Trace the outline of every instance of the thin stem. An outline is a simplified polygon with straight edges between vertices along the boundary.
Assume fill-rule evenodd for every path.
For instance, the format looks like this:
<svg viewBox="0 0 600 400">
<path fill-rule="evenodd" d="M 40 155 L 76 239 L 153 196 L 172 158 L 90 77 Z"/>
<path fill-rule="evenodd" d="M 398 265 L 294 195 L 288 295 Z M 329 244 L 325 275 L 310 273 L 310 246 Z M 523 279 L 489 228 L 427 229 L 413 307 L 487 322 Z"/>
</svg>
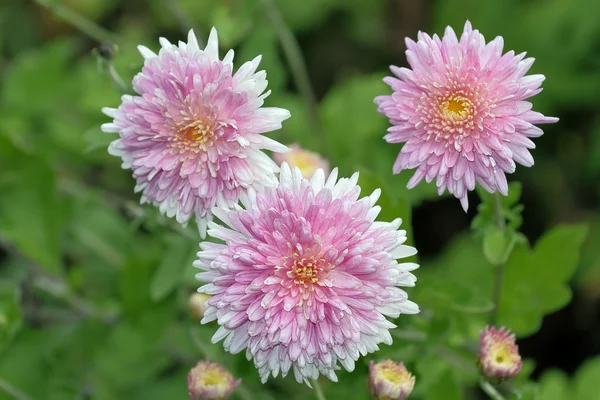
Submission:
<svg viewBox="0 0 600 400">
<path fill-rule="evenodd" d="M 11 396 L 15 399 L 20 400 L 32 400 L 29 396 L 2 379 L 0 379 L 0 391 L 2 391 Z"/>
<path fill-rule="evenodd" d="M 286 60 L 290 67 L 295 84 L 308 105 L 310 121 L 315 129 L 319 128 L 316 96 L 312 87 L 305 62 L 299 45 L 292 31 L 287 25 L 273 0 L 261 0 L 267 12 L 269 18 L 278 36 L 283 49 Z"/>
<path fill-rule="evenodd" d="M 471 374 L 477 374 L 478 370 L 477 369 L 472 362 L 472 360 L 468 360 L 464 358 L 451 349 L 444 346 L 440 346 L 435 349 L 435 354 L 441 358 L 443 358 L 451 364 L 465 372 Z"/>
<path fill-rule="evenodd" d="M 494 306 L 491 312 L 489 322 L 491 326 L 495 325 L 497 318 L 499 305 L 501 298 L 504 263 L 496 266 L 493 294 L 493 302 Z M 506 222 L 502 204 L 502 199 L 499 193 L 495 193 L 495 207 L 496 221 L 498 228 L 505 232 L 506 230 Z"/>
<path fill-rule="evenodd" d="M 497 226 L 503 231 L 507 230 L 506 229 L 506 221 L 503 209 L 502 202 L 502 198 L 501 196 L 497 191 L 494 196 L 495 198 L 495 210 L 497 222 Z"/>
<path fill-rule="evenodd" d="M 87 317 L 98 318 L 108 324 L 114 323 L 117 316 L 114 314 L 105 313 L 101 312 L 94 307 L 75 295 L 69 291 L 68 286 L 63 281 L 59 281 L 54 278 L 52 280 L 41 273 L 35 277 L 33 283 L 35 287 L 65 302 L 74 310 L 81 315 Z"/>
<path fill-rule="evenodd" d="M 33 0 L 39 5 L 47 9 L 59 18 L 74 26 L 92 38 L 99 42 L 114 43 L 118 42 L 118 37 L 111 32 L 99 26 L 82 15 L 58 2 L 50 0 Z"/>
<path fill-rule="evenodd" d="M 311 380 L 312 385 L 314 386 L 315 392 L 318 400 L 327 400 L 323 390 L 317 378 L 313 380 Z"/>
<path fill-rule="evenodd" d="M 115 68 L 113 63 L 111 59 L 110 61 L 107 62 L 107 71 L 110 78 L 115 85 L 124 94 L 130 93 L 130 91 L 123 79 L 119 74 Z"/>
<path fill-rule="evenodd" d="M 494 387 L 491 383 L 484 379 L 480 379 L 480 386 L 483 391 L 493 400 L 505 400 L 504 396 Z"/>
</svg>

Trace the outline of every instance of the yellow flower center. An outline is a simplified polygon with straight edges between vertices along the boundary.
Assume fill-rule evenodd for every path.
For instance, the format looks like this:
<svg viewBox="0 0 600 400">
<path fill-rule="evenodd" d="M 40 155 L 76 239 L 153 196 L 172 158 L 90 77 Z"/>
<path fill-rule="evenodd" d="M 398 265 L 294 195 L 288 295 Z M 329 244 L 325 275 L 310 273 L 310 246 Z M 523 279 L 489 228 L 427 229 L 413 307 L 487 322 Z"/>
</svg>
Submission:
<svg viewBox="0 0 600 400">
<path fill-rule="evenodd" d="M 512 351 L 510 347 L 499 343 L 492 347 L 490 354 L 490 360 L 496 364 L 505 365 L 512 365 L 518 362 L 519 358 L 519 355 Z"/>
<path fill-rule="evenodd" d="M 445 118 L 453 120 L 458 119 L 462 119 L 468 116 L 471 112 L 471 102 L 466 98 L 462 96 L 452 95 L 446 100 L 441 102 L 441 106 L 442 112 Z"/>
<path fill-rule="evenodd" d="M 210 369 L 206 371 L 203 373 L 202 378 L 204 385 L 209 386 L 213 386 L 223 384 L 225 383 L 225 379 L 224 374 L 220 371 L 216 369 Z"/>
<path fill-rule="evenodd" d="M 396 385 L 406 382 L 406 377 L 402 370 L 398 367 L 394 365 L 385 365 L 381 366 L 380 373 L 383 378 L 388 381 Z"/>
<path fill-rule="evenodd" d="M 288 277 L 294 279 L 294 283 L 306 287 L 310 283 L 317 283 L 319 279 L 319 272 L 323 271 L 323 266 L 324 262 L 321 260 L 316 260 L 314 256 L 294 260 L 291 270 L 287 273 Z"/>
<path fill-rule="evenodd" d="M 180 154 L 190 151 L 196 153 L 203 151 L 213 143 L 214 139 L 214 121 L 208 118 L 204 118 L 190 122 L 186 125 L 181 124 L 178 128 L 174 135 L 171 136 L 167 139 L 171 142 L 170 147 L 179 150 Z"/>
</svg>

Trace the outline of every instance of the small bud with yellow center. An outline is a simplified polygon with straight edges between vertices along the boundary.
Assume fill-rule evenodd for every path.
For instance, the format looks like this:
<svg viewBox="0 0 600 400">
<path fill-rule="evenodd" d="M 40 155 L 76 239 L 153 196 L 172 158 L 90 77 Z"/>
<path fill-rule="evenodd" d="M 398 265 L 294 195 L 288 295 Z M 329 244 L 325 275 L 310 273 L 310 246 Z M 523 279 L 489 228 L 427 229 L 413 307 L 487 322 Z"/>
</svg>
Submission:
<svg viewBox="0 0 600 400">
<path fill-rule="evenodd" d="M 211 296 L 201 293 L 193 293 L 190 297 L 188 301 L 188 306 L 190 313 L 194 319 L 201 320 L 204 316 L 204 315 L 208 308 L 205 304 L 211 297 Z"/>
<path fill-rule="evenodd" d="M 302 148 L 298 144 L 293 144 L 289 146 L 290 151 L 285 153 L 275 153 L 273 156 L 276 163 L 280 165 L 284 162 L 286 162 L 292 167 L 298 167 L 300 170 L 304 178 L 310 179 L 319 168 L 323 169 L 326 177 L 329 173 L 329 163 L 318 154 Z"/>
<path fill-rule="evenodd" d="M 503 327 L 497 329 L 494 327 L 486 326 L 480 335 L 480 345 L 477 363 L 483 375 L 494 382 L 499 382 L 516 376 L 521 369 L 522 365 L 522 361 L 515 340 L 515 335 L 509 330 Z"/>
<path fill-rule="evenodd" d="M 390 360 L 386 360 L 375 364 L 372 360 L 369 367 L 369 389 L 372 395 L 375 400 L 403 400 L 407 398 L 414 388 L 415 382 L 415 378 L 406 368 L 403 363 L 396 363 Z"/>
<path fill-rule="evenodd" d="M 188 374 L 188 389 L 190 400 L 224 400 L 228 399 L 237 386 L 241 383 L 241 379 L 235 380 L 232 375 L 216 363 L 211 363 L 207 361 L 200 361 Z"/>
</svg>

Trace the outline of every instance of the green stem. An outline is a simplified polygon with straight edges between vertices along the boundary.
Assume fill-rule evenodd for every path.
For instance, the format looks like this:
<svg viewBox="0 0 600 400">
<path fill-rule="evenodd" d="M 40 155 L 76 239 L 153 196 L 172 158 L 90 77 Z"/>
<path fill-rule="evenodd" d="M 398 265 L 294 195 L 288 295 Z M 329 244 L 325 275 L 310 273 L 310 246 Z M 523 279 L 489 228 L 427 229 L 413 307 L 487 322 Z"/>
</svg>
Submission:
<svg viewBox="0 0 600 400">
<path fill-rule="evenodd" d="M 67 284 L 54 278 L 50 279 L 41 273 L 34 278 L 33 283 L 35 287 L 63 301 L 79 314 L 87 317 L 96 318 L 101 320 L 108 324 L 113 324 L 117 317 L 115 314 L 101 312 L 94 307 L 75 295 L 69 291 Z"/>
<path fill-rule="evenodd" d="M 275 30 L 279 38 L 286 60 L 290 67 L 295 84 L 308 105 L 310 121 L 314 129 L 318 129 L 319 125 L 317 109 L 317 102 L 315 94 L 311 84 L 305 61 L 298 43 L 292 31 L 287 25 L 273 0 L 261 0 L 264 6 Z"/>
<path fill-rule="evenodd" d="M 499 306 L 501 298 L 504 263 L 496 266 L 493 294 L 493 301 L 494 307 L 491 312 L 489 322 L 491 326 L 495 325 L 497 319 L 498 311 Z M 502 199 L 499 193 L 495 193 L 495 211 L 497 223 L 498 228 L 504 232 L 506 231 L 506 222 L 504 213 L 502 205 Z"/>
<path fill-rule="evenodd" d="M 15 399 L 20 400 L 32 400 L 29 396 L 2 379 L 0 379 L 0 391 L 4 392 Z"/>
<path fill-rule="evenodd" d="M 118 42 L 118 37 L 111 32 L 99 26 L 84 16 L 56 1 L 48 0 L 33 0 L 39 5 L 47 9 L 59 18 L 74 26 L 92 38 L 99 42 L 114 43 Z"/>
<path fill-rule="evenodd" d="M 313 380 L 311 380 L 311 382 L 314 387 L 316 394 L 318 400 L 327 400 L 323 390 L 317 378 Z"/>
<path fill-rule="evenodd" d="M 493 400 L 505 400 L 504 396 L 489 382 L 487 380 L 481 379 L 480 382 L 480 386 L 483 391 Z"/>
<path fill-rule="evenodd" d="M 131 94 L 131 92 L 125 83 L 123 79 L 119 74 L 115 68 L 113 63 L 111 59 L 107 63 L 107 71 L 110 78 L 116 87 L 124 94 Z"/>
</svg>

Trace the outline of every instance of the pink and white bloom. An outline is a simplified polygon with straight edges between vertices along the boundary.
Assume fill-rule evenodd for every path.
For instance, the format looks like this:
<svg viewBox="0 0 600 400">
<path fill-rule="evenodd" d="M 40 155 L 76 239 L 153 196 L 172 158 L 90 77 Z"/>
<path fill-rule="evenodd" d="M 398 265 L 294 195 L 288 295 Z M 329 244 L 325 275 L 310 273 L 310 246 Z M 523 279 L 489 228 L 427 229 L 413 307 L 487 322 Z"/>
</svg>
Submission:
<svg viewBox="0 0 600 400">
<path fill-rule="evenodd" d="M 405 400 L 409 396 L 413 389 L 415 384 L 415 378 L 406 368 L 402 362 L 398 363 L 391 360 L 387 360 L 377 363 L 370 361 L 368 382 L 370 392 L 374 399 L 379 400 Z"/>
<path fill-rule="evenodd" d="M 256 72 L 261 56 L 245 63 L 234 74 L 233 69 L 233 50 L 229 51 L 221 61 L 218 55 L 217 31 L 212 28 L 205 50 L 200 49 L 193 31 L 189 32 L 187 43 L 171 44 L 166 38 L 160 38 L 161 50 L 156 54 L 144 46 L 139 46 L 139 51 L 145 59 L 143 70 L 133 79 L 133 87 L 139 95 L 122 97 L 122 104 L 116 109 L 104 107 L 103 112 L 115 120 L 102 126 L 103 131 L 119 133 L 119 138 L 110 144 L 109 153 L 122 158 L 123 168 L 132 170 L 136 181 L 135 192 L 142 192 L 141 202 L 157 205 L 161 212 L 185 224 L 194 214 L 201 234 L 204 238 L 207 221 L 212 219 L 210 209 L 215 206 L 231 207 L 237 202 L 240 194 L 251 187 L 258 189 L 276 184 L 277 165 L 260 150 L 287 151 L 287 147 L 261 134 L 281 128 L 282 121 L 291 115 L 286 109 L 262 107 L 264 99 L 270 92 L 263 93 L 267 86 L 266 71 Z"/>
<path fill-rule="evenodd" d="M 486 326 L 480 335 L 480 345 L 478 359 L 478 364 L 483 374 L 488 378 L 495 381 L 501 381 L 516 376 L 522 367 L 522 362 L 516 342 L 515 335 L 509 330 L 504 327 L 497 329 L 494 327 Z"/>
<path fill-rule="evenodd" d="M 282 163 L 279 186 L 260 193 L 251 190 L 241 196 L 242 206 L 235 209 L 213 209 L 214 213 L 227 227 L 210 222 L 208 233 L 226 244 L 203 242 L 195 266 L 207 272 L 197 273 L 197 279 L 207 283 L 198 290 L 211 295 L 203 323 L 216 320 L 220 327 L 211 340 L 215 343 L 225 338 L 224 348 L 234 354 L 246 349 L 247 359 L 253 359 L 264 383 L 271 374 L 285 376 L 292 368 L 297 381 L 306 383 L 322 374 L 335 381 L 339 363 L 350 372 L 359 356 L 378 350 L 379 343 L 391 344 L 393 340 L 388 330 L 396 326 L 385 318 L 397 318 L 401 313 L 414 314 L 420 310 L 398 286 L 414 286 L 416 279 L 410 271 L 418 267 L 416 263 L 398 263 L 395 259 L 413 256 L 417 249 L 403 244 L 406 240 L 406 231 L 398 229 L 402 220 L 387 222 L 375 221 L 381 207 L 374 205 L 382 192 L 378 189 L 369 196 L 359 199 L 358 174 L 338 180 L 335 168 L 326 180 L 323 170 L 319 169 L 310 180 L 303 178 L 300 169 L 291 170 L 286 163 Z"/>
<path fill-rule="evenodd" d="M 290 151 L 285 153 L 275 153 L 273 157 L 276 163 L 280 166 L 284 161 L 291 167 L 298 167 L 302 173 L 303 177 L 310 179 L 319 168 L 324 170 L 326 176 L 329 172 L 329 162 L 319 154 L 305 149 L 296 144 L 291 145 L 289 145 Z"/>
<path fill-rule="evenodd" d="M 477 181 L 488 191 L 507 195 L 508 187 L 505 173 L 515 172 L 516 162 L 529 167 L 535 163 L 529 149 L 536 148 L 531 138 L 542 136 L 542 130 L 533 124 L 556 123 L 558 118 L 545 116 L 532 110 L 532 104 L 525 100 L 541 92 L 541 85 L 545 77 L 541 75 L 525 75 L 534 62 L 534 58 L 525 58 L 525 52 L 517 55 L 512 50 L 503 55 L 503 37 L 498 37 L 486 44 L 484 37 L 467 20 L 460 41 L 451 27 L 447 27 L 442 38 L 419 32 L 417 43 L 406 37 L 407 59 L 411 69 L 392 66 L 391 70 L 396 77 L 388 77 L 383 80 L 393 89 L 393 94 L 376 97 L 375 102 L 380 113 L 388 117 L 392 125 L 384 139 L 390 143 L 404 143 L 393 167 L 393 172 L 397 174 L 406 169 L 417 169 L 407 185 L 413 189 L 424 177 L 428 183 L 435 179 L 440 196 L 446 189 L 459 199 L 464 209 L 468 208 L 467 192 L 474 189 Z"/>
<path fill-rule="evenodd" d="M 206 361 L 199 361 L 195 367 L 190 370 L 187 377 L 188 385 L 188 391 L 190 400 L 225 400 L 229 398 L 233 392 L 241 384 L 241 379 L 234 379 L 232 375 L 219 364 Z"/>
</svg>

